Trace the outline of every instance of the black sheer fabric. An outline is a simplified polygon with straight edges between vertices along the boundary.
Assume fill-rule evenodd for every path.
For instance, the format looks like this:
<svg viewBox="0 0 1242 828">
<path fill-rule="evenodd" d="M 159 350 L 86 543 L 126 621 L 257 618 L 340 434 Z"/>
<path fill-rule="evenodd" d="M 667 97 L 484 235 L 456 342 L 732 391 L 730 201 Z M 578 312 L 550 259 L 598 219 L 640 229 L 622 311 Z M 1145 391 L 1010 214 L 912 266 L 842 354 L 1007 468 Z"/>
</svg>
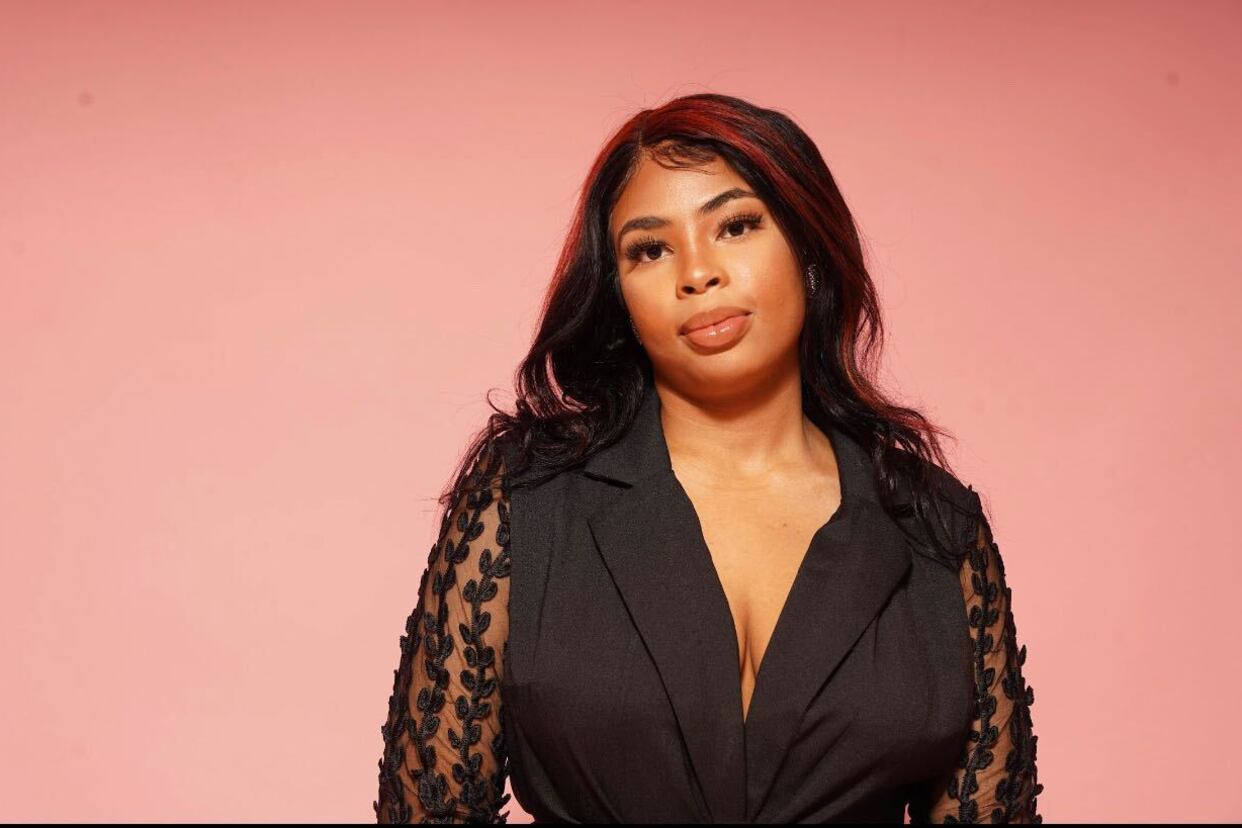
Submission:
<svg viewBox="0 0 1242 828">
<path fill-rule="evenodd" d="M 865 460 L 844 434 L 833 432 L 840 455 L 852 526 L 842 538 L 854 544 L 876 543 L 877 570 L 849 569 L 855 578 L 890 579 L 872 604 L 849 605 L 863 579 L 828 595 L 843 607 L 810 619 L 817 599 L 807 581 L 789 600 L 800 622 L 830 624 L 854 611 L 863 634 L 839 645 L 842 661 L 811 701 L 827 713 L 797 713 L 822 682 L 812 677 L 802 697 L 794 676 L 815 669 L 795 652 L 833 634 L 800 629 L 784 618 L 770 646 L 774 666 L 757 716 L 740 728 L 729 689 L 695 685 L 699 672 L 736 662 L 736 651 L 669 668 L 670 643 L 643 629 L 651 655 L 639 644 L 619 646 L 628 615 L 608 615 L 617 590 L 601 579 L 595 607 L 579 584 L 562 610 L 549 586 L 511 606 L 522 615 L 523 672 L 533 665 L 535 630 L 542 630 L 540 658 L 554 668 L 536 682 L 523 675 L 511 681 L 520 720 L 516 727 L 502 698 L 510 632 L 510 490 L 499 458 L 474 469 L 490 486 L 460 500 L 446 516 L 421 581 L 417 606 L 408 619 L 386 722 L 375 813 L 379 822 L 505 822 L 510 753 L 519 748 L 527 768 L 513 786 L 524 807 L 540 821 L 899 821 L 908 806 L 911 823 L 1038 822 L 1036 752 L 1030 709 L 1035 696 L 1022 677 L 1027 648 L 1020 646 L 1001 554 L 975 492 L 962 490 L 973 511 L 957 524 L 962 555 L 958 571 L 882 567 L 904 559 L 882 543 L 877 511 L 863 507 Z M 614 565 L 611 576 L 629 592 L 630 610 L 659 622 L 679 611 L 660 596 L 647 608 L 636 603 L 632 591 L 657 582 L 631 581 Z M 929 688 L 947 698 L 921 720 L 880 712 L 856 725 L 866 705 L 915 708 Z M 656 484 L 638 514 L 687 508 L 670 481 Z M 643 542 L 678 546 L 690 540 L 654 519 L 649 527 L 630 527 Z M 937 615 L 917 616 L 924 599 L 898 600 L 903 588 L 939 590 Z M 927 635 L 931 656 L 900 649 L 916 627 L 944 629 Z M 865 800 L 863 779 L 877 768 L 894 768 L 892 780 Z M 696 604 L 698 586 L 686 586 L 696 629 L 723 617 Z M 898 672 L 899 687 L 876 691 L 898 664 L 931 664 L 923 674 Z M 680 564 L 661 575 L 697 585 L 695 565 Z M 726 758 L 743 730 L 752 757 Z M 596 540 L 616 545 L 615 537 L 597 517 Z M 926 741 L 905 731 L 918 720 L 928 722 Z M 664 681 L 641 675 L 655 662 L 663 671 Z M 874 759 L 848 741 L 869 739 Z M 531 528 L 529 550 L 545 549 Z M 835 752 L 834 765 L 819 764 L 819 755 Z M 547 524 L 552 507 L 529 520 Z M 610 693 L 624 687 L 624 698 L 610 704 Z M 825 768 L 837 768 L 840 780 L 825 778 Z M 887 647 L 895 661 L 876 659 Z M 790 714 L 778 705 L 795 698 Z M 708 637 L 706 646 L 733 640 Z M 832 733 L 821 749 L 815 740 Z M 712 750 L 685 753 L 701 744 Z M 562 580 L 580 578 L 566 569 Z M 589 672 L 598 661 L 598 682 Z"/>
<path fill-rule="evenodd" d="M 1019 647 L 1010 591 L 1005 578 L 1003 560 L 986 517 L 980 512 L 974 521 L 974 547 L 961 566 L 960 577 L 973 644 L 974 712 L 969 740 L 963 747 L 958 765 L 947 778 L 912 797 L 909 814 L 911 823 L 1042 823 L 1037 810 L 1037 796 L 1044 788 L 1037 780 L 1036 745 L 1031 713 L 1035 692 L 1025 681 L 1021 670 L 1026 660 L 1026 646 Z"/>
<path fill-rule="evenodd" d="M 379 798 L 373 805 L 378 822 L 505 822 L 507 760 L 498 677 L 502 674 L 507 633 L 510 560 L 508 530 L 509 501 L 504 486 L 503 466 L 498 457 L 492 469 L 478 463 L 470 476 L 485 483 L 481 490 L 463 495 L 443 516 L 438 541 L 432 548 L 421 579 L 417 604 L 407 621 L 386 722 L 381 729 L 385 749 L 379 767 Z"/>
</svg>

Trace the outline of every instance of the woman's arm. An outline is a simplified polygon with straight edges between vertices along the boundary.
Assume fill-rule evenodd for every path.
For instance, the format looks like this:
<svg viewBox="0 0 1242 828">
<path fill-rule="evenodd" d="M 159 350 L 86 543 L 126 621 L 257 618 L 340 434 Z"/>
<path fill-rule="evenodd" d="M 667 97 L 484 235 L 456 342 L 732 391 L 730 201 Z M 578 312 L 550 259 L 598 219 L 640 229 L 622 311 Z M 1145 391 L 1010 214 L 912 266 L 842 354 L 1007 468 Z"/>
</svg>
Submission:
<svg viewBox="0 0 1242 828">
<path fill-rule="evenodd" d="M 910 804 L 911 823 L 956 823 L 960 822 L 1041 823 L 1035 798 L 1044 788 L 1037 780 L 1036 745 L 1030 710 L 1035 694 L 1025 681 L 1022 672 L 1027 649 L 1018 645 L 1011 590 L 1006 583 L 1003 559 L 975 494 L 976 508 L 967 542 L 971 548 L 961 565 L 960 578 L 974 650 L 974 717 L 968 742 L 964 746 L 958 768 L 952 774 L 919 790 Z"/>
<path fill-rule="evenodd" d="M 381 729 L 385 748 L 379 764 L 379 799 L 372 804 L 378 822 L 506 822 L 508 814 L 499 811 L 511 798 L 504 793 L 508 762 L 501 720 L 499 680 L 503 670 L 504 644 L 508 636 L 509 554 L 508 496 L 503 483 L 503 469 L 498 453 L 491 462 L 478 461 L 471 473 L 473 479 L 489 481 L 487 487 L 461 497 L 443 514 L 439 539 L 432 549 L 420 582 L 417 605 L 407 620 L 387 718 Z"/>
</svg>

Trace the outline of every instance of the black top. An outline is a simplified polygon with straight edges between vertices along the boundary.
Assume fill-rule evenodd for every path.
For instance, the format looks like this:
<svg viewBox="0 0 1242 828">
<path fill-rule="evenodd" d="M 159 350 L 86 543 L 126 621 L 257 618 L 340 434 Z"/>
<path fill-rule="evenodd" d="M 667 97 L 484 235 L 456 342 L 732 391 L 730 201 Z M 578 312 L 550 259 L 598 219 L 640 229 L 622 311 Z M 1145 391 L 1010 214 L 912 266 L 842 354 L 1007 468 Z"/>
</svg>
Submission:
<svg viewBox="0 0 1242 828">
<path fill-rule="evenodd" d="M 528 488 L 507 476 L 499 456 L 476 464 L 474 475 L 492 484 L 447 511 L 420 582 L 418 602 L 407 623 L 386 722 L 375 813 L 378 821 L 505 822 L 505 779 L 536 822 L 902 822 L 908 806 L 910 822 L 1039 822 L 1031 688 L 1025 684 L 1004 567 L 976 492 L 937 468 L 940 494 L 951 509 L 949 538 L 961 554 L 947 560 L 910 541 L 914 518 L 892 518 L 880 507 L 869 456 L 860 444 L 837 428 L 827 433 L 839 463 L 842 505 L 810 542 L 762 661 L 748 713 L 743 719 L 737 632 L 693 505 L 672 471 L 655 387 L 649 387 L 634 424 L 619 441 L 595 454 L 585 465 Z"/>
</svg>

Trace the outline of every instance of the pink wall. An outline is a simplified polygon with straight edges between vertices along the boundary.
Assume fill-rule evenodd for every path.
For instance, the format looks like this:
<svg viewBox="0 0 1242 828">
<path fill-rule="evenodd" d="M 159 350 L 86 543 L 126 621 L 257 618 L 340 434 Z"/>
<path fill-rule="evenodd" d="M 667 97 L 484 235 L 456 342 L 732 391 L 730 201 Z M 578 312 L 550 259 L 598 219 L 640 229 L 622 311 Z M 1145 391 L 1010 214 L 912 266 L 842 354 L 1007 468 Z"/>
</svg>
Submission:
<svg viewBox="0 0 1242 828">
<path fill-rule="evenodd" d="M 818 142 L 860 222 L 888 315 L 892 386 L 958 435 L 958 470 L 984 494 L 1007 562 L 1034 705 L 1047 820 L 1240 820 L 1242 801 L 1233 754 L 1242 742 L 1232 600 L 1242 571 L 1237 534 L 1242 180 L 1242 5 L 1200 3 L 624 3 L 585 19 L 577 4 L 6 2 L 0 12 L 0 540 L 4 564 L 0 601 L 0 817 L 6 820 L 368 821 L 398 640 L 438 518 L 433 499 L 486 410 L 482 393 L 507 384 L 523 351 L 582 176 L 604 137 L 635 109 L 694 91 L 724 91 L 791 112 Z"/>
</svg>

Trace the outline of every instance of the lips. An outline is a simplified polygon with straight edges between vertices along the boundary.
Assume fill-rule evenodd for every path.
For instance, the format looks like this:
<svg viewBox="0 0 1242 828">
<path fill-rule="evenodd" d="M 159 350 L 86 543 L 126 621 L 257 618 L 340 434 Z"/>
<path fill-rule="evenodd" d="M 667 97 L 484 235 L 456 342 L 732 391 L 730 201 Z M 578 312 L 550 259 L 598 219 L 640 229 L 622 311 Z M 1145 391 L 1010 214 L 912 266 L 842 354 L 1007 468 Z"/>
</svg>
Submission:
<svg viewBox="0 0 1242 828">
<path fill-rule="evenodd" d="M 751 312 L 746 309 L 733 306 L 725 306 L 697 313 L 688 318 L 679 329 L 679 333 L 683 335 L 695 330 L 705 328 L 735 316 L 746 315 Z"/>
</svg>

